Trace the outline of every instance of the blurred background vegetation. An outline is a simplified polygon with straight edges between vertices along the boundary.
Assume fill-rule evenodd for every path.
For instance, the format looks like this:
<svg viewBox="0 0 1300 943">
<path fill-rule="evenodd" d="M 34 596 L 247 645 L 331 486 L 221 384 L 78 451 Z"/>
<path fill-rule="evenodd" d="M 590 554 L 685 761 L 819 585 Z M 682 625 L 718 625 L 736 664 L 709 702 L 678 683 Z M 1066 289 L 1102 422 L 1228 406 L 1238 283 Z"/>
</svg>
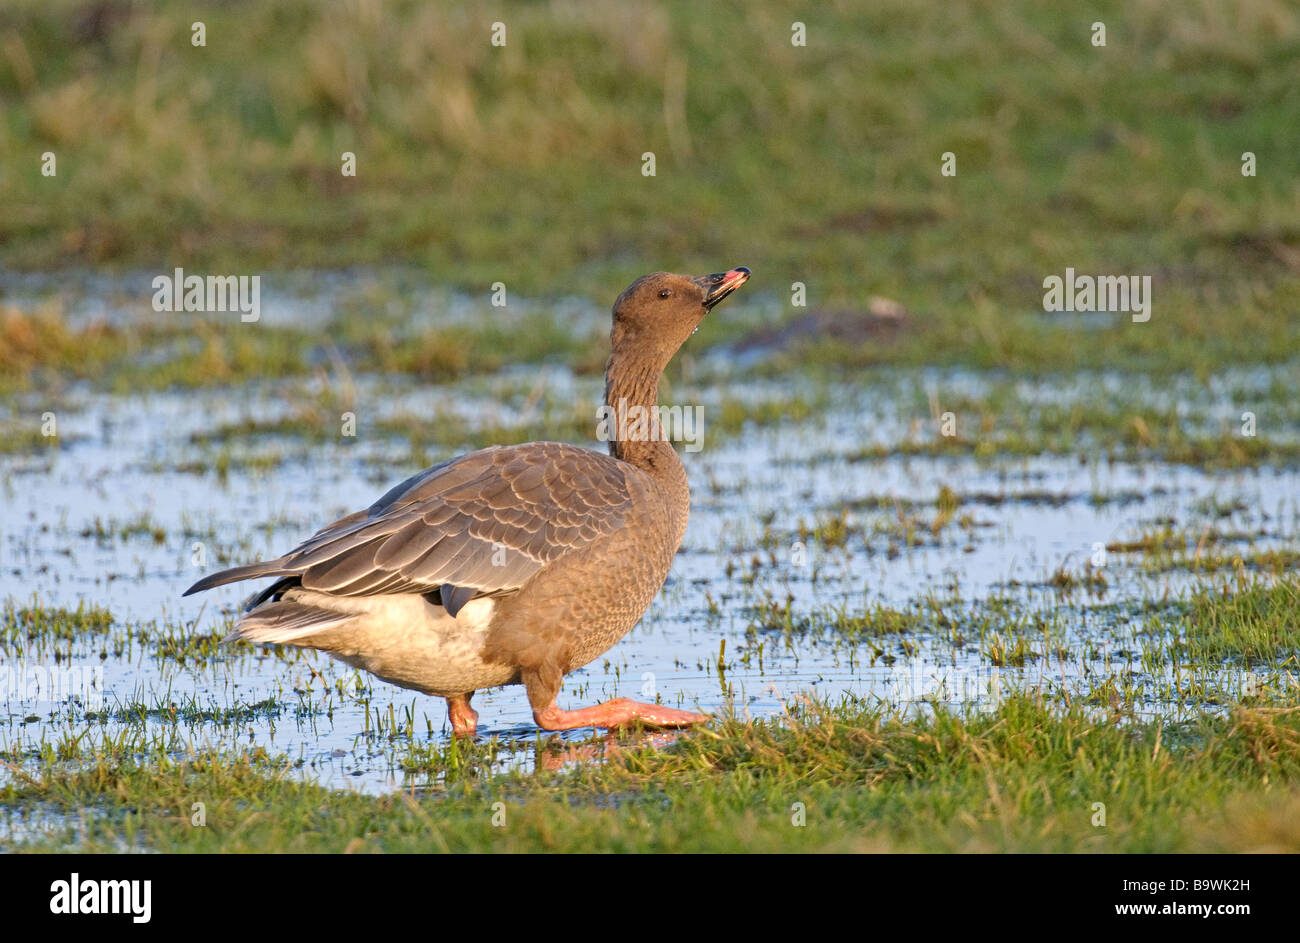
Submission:
<svg viewBox="0 0 1300 943">
<path fill-rule="evenodd" d="M 856 367 L 880 363 L 954 363 L 1035 371 L 1079 366 L 1201 371 L 1295 356 L 1300 301 L 1300 7 L 1283 0 L 1179 2 L 831 2 L 794 7 L 778 2 L 503 2 L 492 6 L 358 0 L 199 3 L 18 0 L 0 10 L 0 264 L 12 272 L 254 272 L 413 267 L 434 283 L 482 294 L 497 279 L 534 298 L 578 296 L 606 305 L 630 277 L 659 267 L 696 273 L 744 263 L 754 270 L 749 304 L 767 298 L 780 319 L 808 315 L 788 305 L 791 282 L 806 282 L 812 312 L 785 362 Z M 1155 282 L 1151 323 L 1043 314 L 1042 279 L 1070 267 L 1081 273 L 1150 274 Z M 18 348 L 88 350 L 101 341 L 0 311 L 0 361 L 19 369 Z M 872 297 L 891 299 L 908 312 L 907 329 L 879 338 L 871 329 Z M 40 175 L 44 151 L 57 154 L 58 177 Z M 191 46 L 192 21 L 205 22 L 207 47 Z M 356 153 L 357 177 L 340 174 L 342 152 Z M 806 23 L 807 47 L 791 45 L 793 21 Z M 941 154 L 956 154 L 957 176 L 940 175 Z M 506 24 L 507 45 L 490 45 L 492 22 Z M 1093 22 L 1105 22 L 1107 46 L 1091 45 Z M 1257 177 L 1241 175 L 1245 151 L 1257 155 Z M 657 155 L 657 176 L 641 175 L 645 151 Z"/>
</svg>

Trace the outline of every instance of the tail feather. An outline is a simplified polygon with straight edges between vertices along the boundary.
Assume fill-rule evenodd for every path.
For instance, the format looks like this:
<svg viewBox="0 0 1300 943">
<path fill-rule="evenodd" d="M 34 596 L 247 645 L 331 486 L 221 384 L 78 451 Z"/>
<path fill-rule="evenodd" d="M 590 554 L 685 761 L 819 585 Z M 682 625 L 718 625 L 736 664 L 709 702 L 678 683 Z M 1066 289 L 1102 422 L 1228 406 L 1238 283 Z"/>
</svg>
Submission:
<svg viewBox="0 0 1300 943">
<path fill-rule="evenodd" d="M 265 603 L 240 618 L 223 641 L 228 643 L 240 639 L 255 642 L 278 644 L 296 644 L 300 638 L 343 625 L 355 619 L 357 615 L 330 610 L 287 600 Z"/>
<path fill-rule="evenodd" d="M 230 568 L 204 577 L 195 583 L 182 594 L 186 596 L 222 585 L 234 582 L 266 576 L 281 576 L 290 575 L 294 572 L 285 568 L 283 558 L 275 560 Z"/>
</svg>

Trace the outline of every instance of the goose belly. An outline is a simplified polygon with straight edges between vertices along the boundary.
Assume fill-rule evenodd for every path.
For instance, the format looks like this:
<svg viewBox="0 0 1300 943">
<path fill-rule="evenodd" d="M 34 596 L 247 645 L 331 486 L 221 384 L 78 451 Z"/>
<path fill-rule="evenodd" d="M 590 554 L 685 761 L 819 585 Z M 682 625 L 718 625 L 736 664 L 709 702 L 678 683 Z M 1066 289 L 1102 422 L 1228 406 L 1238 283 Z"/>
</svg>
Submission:
<svg viewBox="0 0 1300 943">
<path fill-rule="evenodd" d="M 346 613 L 353 617 L 347 623 L 307 636 L 299 644 L 324 651 L 344 663 L 367 671 L 390 683 L 431 695 L 451 696 L 514 681 L 516 670 L 506 665 L 488 662 L 482 655 L 496 605 L 490 597 L 471 600 L 454 617 L 422 595 L 411 594 L 344 597 L 298 589 L 285 593 L 285 598 L 316 607 Z"/>
</svg>

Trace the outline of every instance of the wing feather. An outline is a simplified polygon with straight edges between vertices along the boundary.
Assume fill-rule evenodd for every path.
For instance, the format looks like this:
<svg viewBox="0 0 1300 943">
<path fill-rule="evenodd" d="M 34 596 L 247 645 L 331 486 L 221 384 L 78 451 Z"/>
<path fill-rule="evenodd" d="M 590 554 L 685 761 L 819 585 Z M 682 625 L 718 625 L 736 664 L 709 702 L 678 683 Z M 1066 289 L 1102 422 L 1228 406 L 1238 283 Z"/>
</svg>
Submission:
<svg viewBox="0 0 1300 943">
<path fill-rule="evenodd" d="M 305 588 L 345 596 L 408 593 L 451 592 L 458 608 L 475 595 L 499 595 L 517 590 L 549 562 L 581 549 L 622 527 L 633 504 L 633 491 L 646 485 L 635 478 L 639 471 L 607 455 L 569 445 L 547 442 L 486 449 L 434 466 L 394 487 L 365 511 L 353 513 L 324 528 L 279 560 L 212 574 L 189 591 L 255 576 L 297 577 Z"/>
</svg>

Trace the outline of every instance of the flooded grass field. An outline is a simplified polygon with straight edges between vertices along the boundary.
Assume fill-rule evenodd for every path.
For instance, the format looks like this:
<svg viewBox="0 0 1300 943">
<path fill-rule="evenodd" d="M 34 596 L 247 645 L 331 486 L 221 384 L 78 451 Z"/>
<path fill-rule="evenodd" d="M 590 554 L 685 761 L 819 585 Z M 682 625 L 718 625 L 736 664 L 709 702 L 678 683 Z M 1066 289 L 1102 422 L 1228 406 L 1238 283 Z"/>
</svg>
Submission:
<svg viewBox="0 0 1300 943">
<path fill-rule="evenodd" d="M 94 777 L 219 769 L 269 786 L 315 790 L 329 802 L 480 801 L 513 789 L 571 791 L 574 777 L 626 777 L 641 765 L 766 737 L 864 718 L 914 734 L 938 724 L 1005 725 L 1007 711 L 1033 711 L 1098 730 L 1194 749 L 1198 724 L 1239 732 L 1242 710 L 1282 729 L 1278 744 L 1294 758 L 1300 559 L 1300 431 L 1294 412 L 1296 362 L 1161 381 L 1115 371 L 1028 379 L 966 369 L 771 374 L 760 369 L 738 384 L 725 357 L 706 352 L 690 361 L 663 398 L 699 409 L 698 450 L 682 451 L 693 490 L 692 523 L 667 585 L 640 625 L 607 655 L 567 678 L 562 705 L 626 696 L 697 708 L 719 717 L 709 731 L 612 738 L 539 732 L 518 686 L 481 692 L 479 742 L 453 742 L 442 702 L 391 686 L 313 651 L 220 643 L 248 589 L 230 585 L 197 600 L 179 594 L 204 571 L 273 556 L 427 464 L 483 444 L 543 438 L 593 442 L 600 378 L 546 362 L 445 381 L 341 372 L 341 360 L 299 377 L 119 394 L 87 382 L 13 396 L 0 463 L 0 648 L 7 687 L 0 714 L 5 841 L 21 846 L 166 844 L 170 826 L 133 798 L 94 801 L 98 825 L 69 810 L 66 797 Z M 588 786 L 579 802 L 640 808 L 617 789 Z M 533 317 L 527 305 L 501 318 Z M 591 328 L 575 317 L 575 338 Z"/>
<path fill-rule="evenodd" d="M 1300 851 L 1300 80 L 1300 13 L 1284 0 L 1192 4 L 1096 0 L 1082 11 L 1022 0 L 993 5 L 887 0 L 792 10 L 771 0 L 465 4 L 268 2 L 202 5 L 104 0 L 11 0 L 0 15 L 0 647 L 0 851 L 583 851 Z M 711 712 L 710 724 L 683 734 L 543 734 L 519 687 L 480 692 L 478 739 L 452 739 L 443 701 L 396 688 L 311 651 L 222 642 L 252 584 L 181 597 L 202 574 L 279 555 L 424 467 L 475 448 L 547 439 L 595 447 L 613 298 L 632 278 L 657 269 L 700 273 L 744 265 L 753 278 L 705 318 L 664 374 L 660 400 L 700 418 L 679 445 L 692 489 L 691 523 L 666 585 L 640 624 L 606 655 L 565 679 L 561 708 L 625 696 Z M 259 288 L 233 305 L 158 301 L 176 271 Z M 1074 304 L 1075 274 L 1098 286 L 1094 304 Z M 1066 272 L 1071 303 L 1048 302 Z"/>
</svg>

